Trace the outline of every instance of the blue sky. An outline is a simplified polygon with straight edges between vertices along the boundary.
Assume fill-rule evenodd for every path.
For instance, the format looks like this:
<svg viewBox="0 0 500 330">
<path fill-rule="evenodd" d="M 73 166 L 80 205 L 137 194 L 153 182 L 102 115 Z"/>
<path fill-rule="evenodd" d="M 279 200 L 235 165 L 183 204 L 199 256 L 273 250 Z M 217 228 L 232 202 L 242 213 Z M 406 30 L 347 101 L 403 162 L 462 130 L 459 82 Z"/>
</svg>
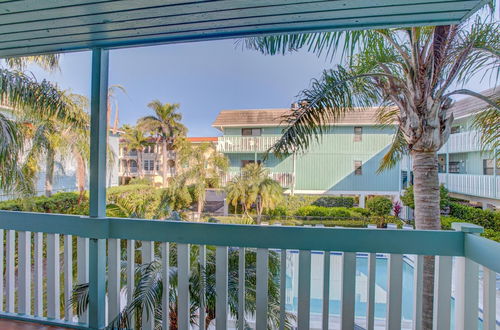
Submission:
<svg viewBox="0 0 500 330">
<path fill-rule="evenodd" d="M 110 84 L 120 84 L 126 88 L 127 94 L 118 93 L 117 100 L 120 111 L 120 124 L 134 124 L 139 117 L 152 113 L 146 106 L 151 100 L 158 99 L 163 102 L 180 103 L 180 110 L 183 115 L 183 122 L 189 129 L 188 136 L 211 136 L 220 135 L 219 131 L 210 126 L 221 109 L 240 109 L 289 107 L 299 91 L 309 86 L 312 78 L 319 77 L 323 69 L 331 67 L 335 64 L 304 51 L 284 56 L 265 56 L 257 52 L 244 49 L 233 40 L 201 42 L 115 50 L 110 52 Z M 31 68 L 37 78 L 46 78 L 57 83 L 61 87 L 86 96 L 90 96 L 90 76 L 91 56 L 90 52 L 63 54 L 60 65 L 61 71 L 48 73 L 36 68 Z M 474 79 L 466 86 L 476 91 L 480 91 L 489 87 L 488 83 Z"/>
<path fill-rule="evenodd" d="M 312 78 L 319 76 L 324 68 L 330 67 L 332 63 L 307 52 L 302 52 L 285 56 L 266 56 L 254 51 L 244 50 L 232 40 L 224 40 L 126 49 L 110 51 L 110 84 L 121 84 L 127 89 L 127 95 L 117 93 L 121 124 L 134 124 L 138 118 L 150 113 L 147 104 L 155 98 L 163 102 L 180 103 L 184 123 L 189 129 L 188 136 L 213 136 L 221 133 L 210 125 L 221 109 L 239 109 L 289 107 L 295 96 L 300 90 L 308 87 Z M 71 88 L 73 92 L 89 96 L 90 90 L 90 73 L 91 57 L 89 52 L 64 54 L 61 59 L 59 72 L 47 73 L 35 68 L 31 68 L 37 77 L 50 79 L 66 90 Z"/>
</svg>

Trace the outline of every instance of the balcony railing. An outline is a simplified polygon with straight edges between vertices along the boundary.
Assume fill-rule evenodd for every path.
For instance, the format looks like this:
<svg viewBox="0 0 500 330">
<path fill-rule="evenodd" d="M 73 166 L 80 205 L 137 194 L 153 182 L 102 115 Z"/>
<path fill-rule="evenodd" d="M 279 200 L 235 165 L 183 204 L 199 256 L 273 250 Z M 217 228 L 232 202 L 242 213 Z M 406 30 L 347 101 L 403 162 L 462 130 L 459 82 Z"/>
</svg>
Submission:
<svg viewBox="0 0 500 330">
<path fill-rule="evenodd" d="M 288 188 L 292 186 L 293 182 L 293 173 L 285 172 L 271 172 L 268 176 L 274 180 L 278 181 L 283 188 Z M 230 172 L 225 174 L 222 178 L 222 185 L 224 186 L 229 182 L 235 178 L 241 175 L 241 173 L 239 172 Z"/>
<path fill-rule="evenodd" d="M 477 131 L 466 131 L 464 132 L 456 133 L 450 135 L 448 141 L 443 146 L 438 153 L 447 153 L 445 152 L 453 153 L 468 152 L 481 151 L 480 137 L 481 139 L 481 133 Z"/>
<path fill-rule="evenodd" d="M 191 317 L 195 318 L 194 328 L 204 328 L 205 313 L 203 308 L 191 313 L 190 254 L 196 252 L 196 259 L 203 265 L 207 262 L 206 246 L 215 246 L 215 329 L 224 329 L 242 326 L 245 320 L 259 329 L 266 329 L 269 316 L 269 254 L 279 255 L 279 318 L 282 322 L 289 309 L 288 303 L 296 300 L 296 326 L 300 329 L 310 329 L 312 313 L 324 324 L 335 323 L 343 329 L 353 329 L 356 324 L 364 324 L 367 329 L 373 329 L 375 324 L 385 323 L 387 329 L 406 329 L 421 318 L 423 255 L 436 256 L 434 315 L 437 329 L 450 329 L 452 296 L 454 300 L 454 329 L 477 329 L 481 319 L 483 329 L 495 329 L 497 322 L 495 314 L 496 293 L 495 280 L 500 268 L 500 244 L 475 235 L 482 229 L 471 224 L 454 224 L 456 231 L 426 231 L 382 229 L 361 229 L 233 225 L 126 219 L 92 218 L 76 216 L 0 211 L 1 233 L 5 243 L 1 244 L 2 264 L 0 287 L 6 304 L 0 306 L 2 317 L 87 328 L 88 318 L 114 319 L 132 295 L 139 253 L 144 264 L 158 259 L 162 275 L 177 271 L 177 320 L 179 329 L 189 329 Z M 256 312 L 248 313 L 241 297 L 245 297 L 245 253 L 256 253 Z M 86 314 L 77 319 L 70 308 L 69 301 L 74 283 L 88 283 L 99 291 L 89 293 L 90 306 Z M 238 317 L 231 316 L 227 307 L 229 291 L 228 282 L 228 253 L 237 253 L 239 260 L 237 285 L 231 288 L 238 291 Z M 387 274 L 385 286 L 386 304 L 384 322 L 375 317 L 375 288 L 381 288 L 374 279 L 379 270 Z M 322 284 L 322 312 L 311 311 L 311 281 L 319 277 Z M 413 317 L 402 319 L 403 291 L 413 302 Z M 412 290 L 403 290 L 403 275 L 406 267 L 412 268 Z M 161 302 L 164 309 L 172 308 L 168 299 L 170 281 L 164 281 Z M 292 253 L 298 253 L 297 272 L 287 273 L 287 267 Z M 365 312 L 355 315 L 355 302 L 361 296 L 366 297 Z M 155 328 L 155 319 L 150 315 L 142 319 L 142 330 Z M 332 294 L 339 290 L 338 312 L 330 310 Z M 320 254 L 320 269 L 311 269 L 312 255 Z M 177 256 L 175 265 L 170 263 L 169 252 L 174 242 Z M 292 298 L 286 284 L 297 283 L 297 296 Z M 357 260 L 361 253 L 367 260 L 367 269 L 360 269 Z M 382 269 L 376 258 L 382 254 L 387 260 L 387 266 Z M 199 293 L 202 302 L 208 290 L 202 285 Z M 367 274 L 360 284 L 356 276 L 359 271 Z M 169 321 L 169 313 L 163 313 L 163 328 Z M 482 302 L 479 302 L 479 283 L 482 278 Z M 46 273 L 46 288 L 42 281 Z M 126 265 L 122 273 L 120 265 Z"/>
<path fill-rule="evenodd" d="M 220 152 L 265 152 L 268 150 L 279 140 L 280 136 L 223 136 L 218 138 L 217 150 Z"/>
<path fill-rule="evenodd" d="M 500 176 L 486 175 L 458 174 L 439 173 L 439 179 L 440 183 L 445 185 L 450 192 L 474 196 L 490 198 L 496 198 L 500 197 Z"/>
</svg>

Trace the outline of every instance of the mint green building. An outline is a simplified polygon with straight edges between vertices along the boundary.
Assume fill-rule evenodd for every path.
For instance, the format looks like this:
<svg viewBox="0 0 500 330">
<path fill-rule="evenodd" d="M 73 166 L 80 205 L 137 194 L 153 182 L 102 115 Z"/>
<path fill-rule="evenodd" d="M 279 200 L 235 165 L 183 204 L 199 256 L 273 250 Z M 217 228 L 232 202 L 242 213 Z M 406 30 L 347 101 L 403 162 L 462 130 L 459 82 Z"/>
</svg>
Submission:
<svg viewBox="0 0 500 330">
<path fill-rule="evenodd" d="M 266 152 L 279 138 L 284 125 L 282 117 L 289 113 L 289 109 L 222 110 L 212 125 L 224 134 L 218 138 L 218 150 L 226 155 L 230 161 L 229 179 L 239 174 L 242 167 L 251 162 L 261 163 L 270 170 L 270 175 L 286 188 L 288 193 L 307 194 L 347 195 L 360 196 L 360 205 L 363 206 L 365 197 L 372 195 L 385 195 L 397 200 L 401 192 L 411 181 L 411 158 L 405 157 L 394 168 L 378 173 L 377 169 L 393 138 L 395 127 L 380 127 L 376 122 L 376 108 L 346 114 L 344 118 L 333 124 L 319 142 L 315 143 L 305 152 L 290 155 L 280 159 L 271 154 L 266 156 Z M 467 200 L 473 203 L 479 203 L 485 208 L 500 208 L 500 169 L 492 151 L 481 151 L 480 136 L 472 127 L 474 115 L 486 108 L 487 104 L 473 97 L 457 101 L 449 111 L 455 118 L 449 141 L 440 149 L 438 156 L 441 183 L 449 189 L 453 196 Z M 499 94 L 499 90 L 490 89 L 482 93 L 488 96 Z M 496 171 L 492 168 L 497 164 Z"/>
<path fill-rule="evenodd" d="M 376 108 L 350 113 L 329 128 L 320 141 L 312 145 L 307 152 L 292 154 L 281 159 L 271 154 L 266 157 L 266 151 L 277 141 L 284 126 L 281 118 L 291 110 L 283 109 L 227 110 L 221 111 L 212 126 L 221 130 L 223 134 L 218 141 L 218 150 L 227 155 L 231 163 L 229 178 L 237 175 L 242 167 L 251 162 L 261 163 L 270 170 L 271 176 L 280 182 L 290 193 L 305 194 L 356 195 L 362 197 L 370 195 L 386 195 L 397 198 L 408 174 L 399 165 L 388 171 L 377 173 L 378 166 L 393 138 L 394 127 L 378 127 L 375 120 Z"/>
</svg>

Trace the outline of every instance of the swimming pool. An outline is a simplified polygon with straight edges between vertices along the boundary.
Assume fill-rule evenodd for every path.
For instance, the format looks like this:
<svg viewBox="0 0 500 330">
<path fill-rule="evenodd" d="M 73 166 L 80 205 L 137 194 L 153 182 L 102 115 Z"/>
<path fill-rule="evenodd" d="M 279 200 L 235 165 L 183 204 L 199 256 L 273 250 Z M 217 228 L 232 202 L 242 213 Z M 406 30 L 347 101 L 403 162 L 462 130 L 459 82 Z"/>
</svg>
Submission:
<svg viewBox="0 0 500 330">
<path fill-rule="evenodd" d="M 368 254 L 358 253 L 356 259 L 356 281 L 355 314 L 356 318 L 365 318 L 367 309 Z M 323 269 L 323 252 L 312 252 L 311 259 L 311 299 L 310 308 L 311 314 L 322 315 Z M 386 316 L 387 268 L 388 261 L 387 255 L 377 254 L 376 263 L 375 315 L 376 319 L 384 320 Z M 329 316 L 339 316 L 341 304 L 341 284 L 342 254 L 331 252 L 330 269 Z M 412 260 L 406 255 L 403 260 L 402 311 L 402 320 L 408 324 L 412 322 L 413 316 L 413 298 L 414 294 L 413 281 L 414 270 Z M 286 310 L 292 313 L 296 313 L 298 304 L 298 251 L 288 251 L 287 257 Z M 453 330 L 454 316 L 454 300 L 451 298 L 451 321 Z M 482 329 L 481 319 L 477 328 Z"/>
</svg>

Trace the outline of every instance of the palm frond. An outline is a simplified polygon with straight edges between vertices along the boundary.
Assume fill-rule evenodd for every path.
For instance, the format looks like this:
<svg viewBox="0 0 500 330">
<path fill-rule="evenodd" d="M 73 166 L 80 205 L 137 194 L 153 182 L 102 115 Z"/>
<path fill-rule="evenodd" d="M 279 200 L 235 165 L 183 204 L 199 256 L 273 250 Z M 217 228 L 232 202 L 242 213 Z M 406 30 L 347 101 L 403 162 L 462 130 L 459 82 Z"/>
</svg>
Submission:
<svg viewBox="0 0 500 330">
<path fill-rule="evenodd" d="M 339 65 L 336 70 L 325 70 L 321 79 L 312 81 L 312 86 L 299 94 L 299 109 L 293 109 L 291 114 L 286 116 L 284 121 L 287 125 L 280 140 L 273 147 L 273 152 L 278 157 L 299 150 L 305 151 L 313 142 L 317 141 L 329 126 L 344 116 L 346 112 L 361 111 L 367 107 L 379 104 L 382 98 L 378 89 L 374 88 L 376 83 L 371 79 L 375 77 L 385 77 L 386 73 L 366 73 L 360 74 L 346 69 Z"/>
<path fill-rule="evenodd" d="M 408 155 L 408 145 L 405 139 L 402 131 L 399 128 L 394 135 L 392 143 L 389 148 L 387 152 L 383 157 L 381 161 L 377 170 L 377 173 L 380 173 L 386 170 L 393 168 L 397 165 L 404 155 Z"/>
</svg>

